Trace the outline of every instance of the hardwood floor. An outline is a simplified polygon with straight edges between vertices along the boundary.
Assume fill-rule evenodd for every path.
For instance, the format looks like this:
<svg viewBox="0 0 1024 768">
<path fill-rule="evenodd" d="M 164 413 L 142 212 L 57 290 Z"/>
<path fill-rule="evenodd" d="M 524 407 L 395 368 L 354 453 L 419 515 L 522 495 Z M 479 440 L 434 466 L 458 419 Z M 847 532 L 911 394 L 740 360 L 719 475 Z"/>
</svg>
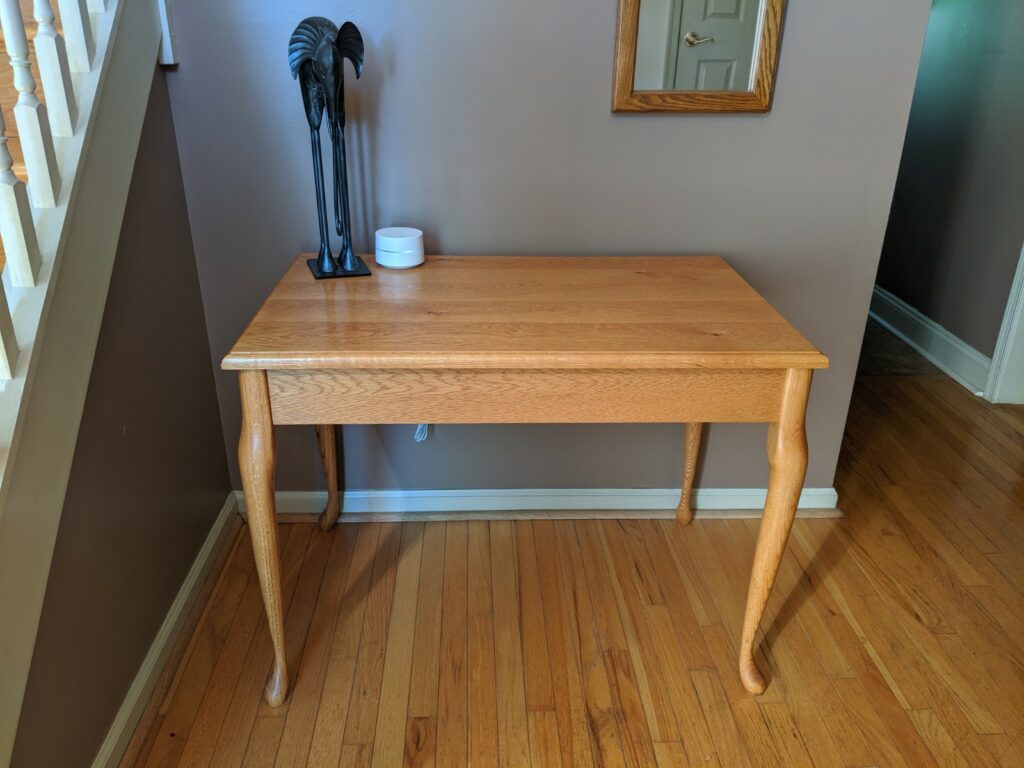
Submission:
<svg viewBox="0 0 1024 768">
<path fill-rule="evenodd" d="M 154 723 L 141 740 L 140 766 L 462 766 L 894 766 L 1021 766 L 1024 753 L 1024 408 L 989 406 L 944 377 L 874 378 L 858 380 L 837 479 L 845 519 L 797 521 L 767 614 L 759 661 L 771 676 L 765 695 L 754 698 L 741 689 L 736 667 L 739 633 L 758 521 L 628 521 L 345 524 L 326 534 L 310 523 L 281 526 L 289 667 L 297 673 L 286 705 L 270 710 L 260 696 L 272 654 L 248 540 L 243 530 Z"/>
</svg>

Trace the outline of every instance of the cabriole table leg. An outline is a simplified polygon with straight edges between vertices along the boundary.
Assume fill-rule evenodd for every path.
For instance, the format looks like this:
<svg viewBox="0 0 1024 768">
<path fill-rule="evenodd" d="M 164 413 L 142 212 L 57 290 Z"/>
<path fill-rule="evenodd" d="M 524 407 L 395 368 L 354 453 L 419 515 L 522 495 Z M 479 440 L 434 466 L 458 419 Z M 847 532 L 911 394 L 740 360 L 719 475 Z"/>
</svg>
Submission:
<svg viewBox="0 0 1024 768">
<path fill-rule="evenodd" d="M 701 439 L 703 424 L 699 422 L 685 424 L 684 449 L 684 461 L 681 494 L 676 513 L 677 520 L 684 524 L 689 524 L 693 520 L 692 489 Z"/>
<path fill-rule="evenodd" d="M 248 525 L 274 652 L 274 664 L 265 688 L 265 696 L 269 706 L 276 707 L 283 703 L 288 693 L 288 676 L 286 666 L 279 552 L 274 494 L 275 446 L 266 371 L 247 370 L 240 373 L 240 383 L 242 407 L 242 425 L 239 447 L 240 472 L 246 501 Z"/>
<path fill-rule="evenodd" d="M 805 413 L 812 372 L 804 369 L 787 370 L 778 422 L 770 425 L 767 446 L 770 468 L 770 476 L 764 512 L 756 547 L 742 631 L 739 659 L 739 673 L 745 689 L 752 694 L 763 694 L 767 681 L 754 662 L 754 646 L 759 625 L 781 561 L 793 522 L 807 467 L 807 445 L 805 431 Z"/>
<path fill-rule="evenodd" d="M 337 522 L 341 509 L 341 491 L 339 487 L 338 457 L 336 427 L 330 424 L 315 426 L 318 445 L 324 469 L 328 496 L 326 506 L 319 519 L 319 527 L 325 531 L 330 530 Z"/>
</svg>

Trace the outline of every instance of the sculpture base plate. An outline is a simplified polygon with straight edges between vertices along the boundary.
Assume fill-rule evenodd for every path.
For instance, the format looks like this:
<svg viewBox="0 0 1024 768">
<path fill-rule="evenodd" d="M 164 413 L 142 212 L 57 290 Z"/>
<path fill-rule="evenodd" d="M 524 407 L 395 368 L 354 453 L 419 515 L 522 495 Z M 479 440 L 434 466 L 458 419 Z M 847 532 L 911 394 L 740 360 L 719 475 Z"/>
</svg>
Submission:
<svg viewBox="0 0 1024 768">
<path fill-rule="evenodd" d="M 316 259 L 307 259 L 306 262 L 314 277 L 318 280 L 359 276 L 368 276 L 372 274 L 370 270 L 361 257 L 355 256 L 357 264 L 356 269 L 349 271 L 345 271 L 339 267 L 337 271 L 328 273 L 322 272 L 318 268 Z"/>
</svg>

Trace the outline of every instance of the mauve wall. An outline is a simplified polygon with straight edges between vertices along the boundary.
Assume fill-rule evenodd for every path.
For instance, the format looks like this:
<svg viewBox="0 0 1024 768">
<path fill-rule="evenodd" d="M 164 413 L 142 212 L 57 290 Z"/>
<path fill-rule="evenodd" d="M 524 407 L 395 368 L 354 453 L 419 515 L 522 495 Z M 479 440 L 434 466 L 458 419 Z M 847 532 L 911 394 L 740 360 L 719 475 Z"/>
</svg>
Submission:
<svg viewBox="0 0 1024 768">
<path fill-rule="evenodd" d="M 196 270 L 164 74 L 156 71 L 140 141 L 54 553 L 12 761 L 13 768 L 90 766 L 230 488 L 217 417 L 217 405 Z"/>
<path fill-rule="evenodd" d="M 308 136 L 300 96 L 286 64 L 287 38 L 301 17 L 317 14 L 358 23 L 367 45 L 364 79 L 348 83 L 355 225 L 358 243 L 366 248 L 378 226 L 405 224 L 424 229 L 429 251 L 453 253 L 724 254 L 781 312 L 831 357 L 833 369 L 816 377 L 809 419 L 812 454 L 807 485 L 831 486 L 908 113 L 930 0 L 824 0 L 791 3 L 785 24 L 774 107 L 766 116 L 617 115 L 609 113 L 616 3 L 472 0 L 248 3 L 237 0 L 177 0 L 174 10 L 181 67 L 168 76 L 213 357 L 218 363 L 297 251 L 316 247 L 316 230 Z M 654 426 L 443 427 L 425 444 L 415 445 L 408 427 L 347 429 L 347 478 L 352 488 L 600 487 L 677 486 L 683 434 L 677 425 Z M 716 487 L 765 486 L 764 427 L 712 427 L 700 484 Z M 323 486 L 312 429 L 279 430 L 279 488 L 304 489 Z M 235 374 L 219 373 L 218 384 L 225 437 L 232 463 L 240 420 Z"/>
<path fill-rule="evenodd" d="M 1024 4 L 1019 0 L 937 0 L 929 21 L 886 238 L 877 282 L 984 354 L 992 356 L 1024 239 Z"/>
</svg>

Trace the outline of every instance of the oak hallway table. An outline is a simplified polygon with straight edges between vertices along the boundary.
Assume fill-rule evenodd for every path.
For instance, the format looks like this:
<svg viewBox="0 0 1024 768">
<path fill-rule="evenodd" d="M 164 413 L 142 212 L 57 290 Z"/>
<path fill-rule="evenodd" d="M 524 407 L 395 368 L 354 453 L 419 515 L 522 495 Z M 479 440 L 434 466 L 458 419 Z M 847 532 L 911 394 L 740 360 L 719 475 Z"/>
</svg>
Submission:
<svg viewBox="0 0 1024 768">
<path fill-rule="evenodd" d="M 301 256 L 296 259 L 222 363 L 222 368 L 240 371 L 242 414 L 239 458 L 249 526 L 275 658 L 264 694 L 271 707 L 283 703 L 288 691 L 274 488 L 274 424 L 314 424 L 328 477 L 329 496 L 320 527 L 334 526 L 341 508 L 335 461 L 334 424 L 562 423 L 685 423 L 683 485 L 677 515 L 684 524 L 692 519 L 690 496 L 702 424 L 710 422 L 768 422 L 769 485 L 753 565 L 741 637 L 739 675 L 747 691 L 759 695 L 767 685 L 753 658 L 756 635 L 791 528 L 807 465 L 805 413 L 813 369 L 828 367 L 828 361 L 718 256 L 609 257 L 433 256 L 417 269 L 396 272 L 375 267 L 371 277 L 315 281 Z"/>
</svg>

